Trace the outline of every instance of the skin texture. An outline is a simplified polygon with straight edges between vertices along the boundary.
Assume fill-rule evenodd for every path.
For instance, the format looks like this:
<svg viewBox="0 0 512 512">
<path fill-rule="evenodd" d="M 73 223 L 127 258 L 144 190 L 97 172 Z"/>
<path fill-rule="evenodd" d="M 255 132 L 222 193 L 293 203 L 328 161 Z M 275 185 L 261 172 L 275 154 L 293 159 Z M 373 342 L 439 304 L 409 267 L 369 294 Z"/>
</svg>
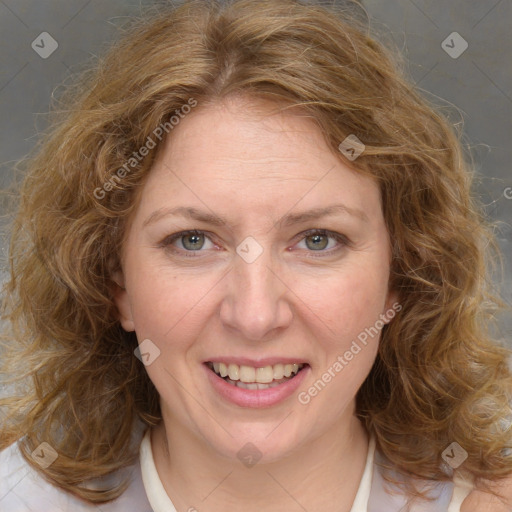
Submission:
<svg viewBox="0 0 512 512">
<path fill-rule="evenodd" d="M 471 492 L 464 501 L 461 507 L 461 512 L 512 512 L 512 478 L 509 478 L 497 484 L 493 484 L 493 489 L 501 494 L 503 498 L 503 500 L 486 492 L 476 491 Z"/>
<path fill-rule="evenodd" d="M 125 331 L 135 330 L 139 343 L 148 338 L 160 349 L 160 355 L 146 369 L 159 394 L 164 421 L 152 431 L 152 446 L 157 470 L 178 511 L 204 507 L 213 512 L 228 509 L 280 511 L 350 511 L 367 457 L 368 435 L 354 415 L 356 393 L 370 371 L 378 350 L 378 336 L 374 337 L 325 388 L 306 405 L 299 403 L 296 393 L 278 405 L 257 409 L 239 407 L 228 402 L 215 393 L 206 377 L 203 362 L 220 356 L 271 357 L 292 357 L 310 364 L 309 375 L 298 391 L 305 391 L 346 351 L 361 332 L 370 327 L 396 303 L 396 295 L 388 291 L 390 243 L 381 208 L 378 185 L 345 165 L 327 146 L 317 126 L 307 117 L 289 113 L 257 116 L 252 107 L 266 104 L 242 98 L 233 98 L 197 109 L 181 121 L 158 155 L 141 193 L 140 202 L 128 227 L 122 250 L 122 272 L 115 277 L 120 286 L 116 298 L 120 320 Z M 276 224 L 284 215 L 340 203 L 363 212 L 367 220 L 343 213 L 286 227 Z M 144 227 L 144 222 L 159 208 L 189 206 L 227 218 L 228 225 L 222 226 L 167 215 Z M 205 231 L 204 245 L 194 252 L 182 237 L 164 247 L 163 241 L 171 235 L 190 228 Z M 236 253 L 237 246 L 250 235 L 264 250 L 254 262 L 248 263 Z M 244 467 L 236 455 L 247 442 L 252 442 L 263 455 L 254 467 Z M 329 237 L 316 242 L 302 233 L 310 229 L 326 229 L 348 237 L 348 245 Z"/>
</svg>

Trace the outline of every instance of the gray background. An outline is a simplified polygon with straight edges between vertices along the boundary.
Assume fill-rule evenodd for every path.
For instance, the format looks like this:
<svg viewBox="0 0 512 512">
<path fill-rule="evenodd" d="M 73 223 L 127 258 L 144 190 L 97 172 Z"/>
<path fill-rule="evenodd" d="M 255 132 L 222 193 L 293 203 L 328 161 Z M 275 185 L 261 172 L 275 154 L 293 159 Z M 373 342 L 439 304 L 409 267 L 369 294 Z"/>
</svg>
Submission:
<svg viewBox="0 0 512 512">
<path fill-rule="evenodd" d="M 512 199 L 507 199 L 504 192 L 512 183 L 511 161 L 512 67 L 509 62 L 512 51 L 512 39 L 509 34 L 512 20 L 511 0 L 429 0 L 365 0 L 364 4 L 372 19 L 372 26 L 386 38 L 394 42 L 406 56 L 410 77 L 433 98 L 442 98 L 453 105 L 450 115 L 454 122 L 461 116 L 479 175 L 477 190 L 492 219 L 502 221 L 497 236 L 505 256 L 505 278 L 497 284 L 507 302 L 512 302 Z M 0 186 L 6 186 L 11 180 L 13 163 L 33 147 L 39 130 L 45 127 L 45 114 L 48 110 L 53 90 L 92 57 L 103 53 L 111 40 L 118 34 L 118 26 L 129 16 L 139 14 L 152 0 L 0 0 L 0 121 L 2 128 L 0 143 Z M 43 32 L 48 32 L 58 43 L 58 49 L 44 60 L 30 45 Z M 455 31 L 467 42 L 468 48 L 456 59 L 443 50 L 442 43 L 453 46 L 452 52 L 462 48 L 461 41 L 448 37 Z M 508 315 L 502 318 L 502 337 L 512 340 L 512 318 Z M 4 239 L 2 250 L 5 255 L 6 243 Z"/>
</svg>

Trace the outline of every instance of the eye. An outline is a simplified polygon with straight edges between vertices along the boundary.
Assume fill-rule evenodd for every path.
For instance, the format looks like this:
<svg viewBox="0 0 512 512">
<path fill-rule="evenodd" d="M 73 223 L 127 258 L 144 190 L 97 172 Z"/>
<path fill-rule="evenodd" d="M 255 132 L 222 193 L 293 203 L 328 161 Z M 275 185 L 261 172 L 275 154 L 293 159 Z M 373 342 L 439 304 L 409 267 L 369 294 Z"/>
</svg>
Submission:
<svg viewBox="0 0 512 512">
<path fill-rule="evenodd" d="M 171 250 L 172 252 L 189 257 L 199 257 L 192 253 L 205 252 L 200 249 L 210 249 L 217 247 L 203 231 L 197 230 L 184 231 L 167 236 L 159 245 L 162 248 Z M 305 241 L 307 252 L 317 252 L 323 255 L 329 255 L 340 250 L 344 247 L 350 245 L 349 240 L 344 235 L 326 230 L 320 229 L 313 229 L 300 234 L 300 242 Z M 329 245 L 329 239 L 334 240 L 339 243 L 338 247 L 330 247 L 325 250 Z M 207 240 L 210 244 L 210 247 L 204 245 Z M 175 242 L 179 242 L 180 247 L 175 245 Z"/>
<path fill-rule="evenodd" d="M 320 229 L 314 229 L 301 233 L 301 242 L 304 241 L 307 249 L 310 249 L 310 252 L 318 252 L 324 254 L 331 254 L 338 251 L 344 247 L 349 245 L 350 243 L 346 236 L 326 230 Z M 331 245 L 328 250 L 324 250 L 329 246 L 329 239 L 337 241 L 340 246 Z"/>
<path fill-rule="evenodd" d="M 191 230 L 173 234 L 165 238 L 160 245 L 165 248 L 172 247 L 175 241 L 179 241 L 182 247 L 178 247 L 179 250 L 173 249 L 173 252 L 178 252 L 182 251 L 189 252 L 199 252 L 205 246 L 205 240 L 209 240 L 203 231 Z M 210 242 L 213 247 L 213 245 L 210 240 Z"/>
</svg>

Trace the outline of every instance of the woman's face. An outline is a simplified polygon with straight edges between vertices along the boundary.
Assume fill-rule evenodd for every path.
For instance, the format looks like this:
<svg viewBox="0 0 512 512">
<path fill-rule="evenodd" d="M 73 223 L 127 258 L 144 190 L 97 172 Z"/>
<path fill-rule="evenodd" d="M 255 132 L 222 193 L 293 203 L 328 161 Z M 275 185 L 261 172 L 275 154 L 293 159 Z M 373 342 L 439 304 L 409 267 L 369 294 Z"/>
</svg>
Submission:
<svg viewBox="0 0 512 512">
<path fill-rule="evenodd" d="M 250 441 L 269 461 L 279 459 L 319 437 L 354 421 L 355 394 L 370 371 L 377 352 L 380 329 L 394 315 L 393 298 L 388 292 L 390 249 L 377 184 L 350 169 L 327 146 L 312 120 L 284 113 L 260 118 L 251 113 L 248 100 L 231 99 L 223 104 L 198 108 L 180 121 L 158 156 L 141 193 L 140 202 L 128 228 L 122 255 L 122 287 L 116 299 L 123 328 L 136 331 L 147 372 L 159 393 L 166 429 L 174 425 L 191 434 L 194 439 L 224 456 L 233 457 Z M 304 365 L 297 375 L 279 384 L 286 364 Z M 232 384 L 216 375 L 210 362 L 220 371 L 225 362 Z M 328 233 L 305 233 L 311 230 L 324 230 Z M 174 237 L 187 230 L 198 232 Z"/>
</svg>

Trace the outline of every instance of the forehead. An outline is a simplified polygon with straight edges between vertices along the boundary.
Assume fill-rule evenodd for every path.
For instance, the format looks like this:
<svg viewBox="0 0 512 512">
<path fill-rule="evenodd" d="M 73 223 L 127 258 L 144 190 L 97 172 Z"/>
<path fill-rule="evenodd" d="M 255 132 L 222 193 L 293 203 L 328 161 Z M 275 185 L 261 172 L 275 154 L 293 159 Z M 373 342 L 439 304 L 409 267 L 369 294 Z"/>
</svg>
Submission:
<svg viewBox="0 0 512 512">
<path fill-rule="evenodd" d="M 371 217 L 380 215 L 380 196 L 376 184 L 369 178 L 348 167 L 328 146 L 315 122 L 303 112 L 296 110 L 277 113 L 275 103 L 236 98 L 198 107 L 182 119 L 160 149 L 143 191 L 141 206 L 182 204 L 181 200 L 203 206 L 215 203 L 215 209 L 244 211 L 248 209 L 268 215 L 270 211 L 277 215 L 293 208 L 305 209 L 340 201 L 351 207 L 365 210 Z"/>
<path fill-rule="evenodd" d="M 161 155 L 167 155 L 176 166 L 185 160 L 188 166 L 209 161 L 214 165 L 224 165 L 223 170 L 233 177 L 255 177 L 254 172 L 261 177 L 271 177 L 281 169 L 285 172 L 292 168 L 297 177 L 313 178 L 307 170 L 296 164 L 304 159 L 309 163 L 316 161 L 321 164 L 325 160 L 324 147 L 318 148 L 323 136 L 312 120 L 299 111 L 275 112 L 276 104 L 259 100 L 250 100 L 246 98 L 230 98 L 197 109 L 183 119 L 164 145 Z"/>
</svg>

